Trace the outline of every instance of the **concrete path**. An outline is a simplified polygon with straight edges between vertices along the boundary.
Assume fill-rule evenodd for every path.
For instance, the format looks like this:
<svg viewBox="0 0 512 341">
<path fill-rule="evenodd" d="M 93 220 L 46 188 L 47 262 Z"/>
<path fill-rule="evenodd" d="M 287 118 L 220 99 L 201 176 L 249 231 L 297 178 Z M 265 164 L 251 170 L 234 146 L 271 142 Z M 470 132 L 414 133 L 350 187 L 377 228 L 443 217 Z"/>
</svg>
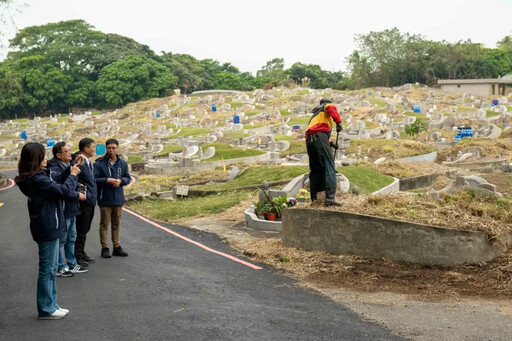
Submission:
<svg viewBox="0 0 512 341">
<path fill-rule="evenodd" d="M 57 278 L 59 304 L 71 311 L 65 319 L 56 321 L 38 321 L 35 301 L 37 270 L 37 247 L 30 236 L 26 198 L 15 188 L 0 191 L 0 256 L 0 340 L 274 340 L 401 340 L 381 327 L 364 320 L 342 306 L 333 302 L 314 292 L 298 287 L 294 281 L 267 265 L 253 264 L 242 259 L 215 235 L 177 226 L 166 226 L 162 229 L 127 212 L 123 213 L 121 240 L 123 248 L 129 253 L 129 257 L 105 259 L 99 258 L 100 248 L 98 233 L 99 213 L 97 209 L 86 247 L 88 254 L 97 260 L 89 266 L 89 272 L 69 278 Z"/>
</svg>

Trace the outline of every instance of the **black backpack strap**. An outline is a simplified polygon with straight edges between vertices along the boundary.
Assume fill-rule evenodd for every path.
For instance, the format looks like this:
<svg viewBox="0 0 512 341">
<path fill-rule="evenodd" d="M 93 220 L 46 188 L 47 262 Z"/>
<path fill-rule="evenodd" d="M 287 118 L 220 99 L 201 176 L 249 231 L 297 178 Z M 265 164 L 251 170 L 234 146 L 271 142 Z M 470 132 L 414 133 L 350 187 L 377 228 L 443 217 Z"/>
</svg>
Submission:
<svg viewBox="0 0 512 341">
<path fill-rule="evenodd" d="M 313 115 L 311 117 L 308 123 L 308 126 L 311 123 L 312 119 L 318 115 L 319 113 L 323 111 L 326 104 L 325 104 L 315 107 L 312 111 Z"/>
</svg>

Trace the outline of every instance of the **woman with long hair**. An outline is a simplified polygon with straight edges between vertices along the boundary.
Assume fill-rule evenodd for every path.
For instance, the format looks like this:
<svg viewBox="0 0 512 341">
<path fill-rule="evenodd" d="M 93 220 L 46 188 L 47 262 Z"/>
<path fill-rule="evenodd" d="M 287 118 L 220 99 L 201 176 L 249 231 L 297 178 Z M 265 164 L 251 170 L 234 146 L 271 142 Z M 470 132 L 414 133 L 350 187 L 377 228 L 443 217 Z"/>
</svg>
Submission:
<svg viewBox="0 0 512 341">
<path fill-rule="evenodd" d="M 38 244 L 39 252 L 39 270 L 37 286 L 37 306 L 39 319 L 60 319 L 68 314 L 69 310 L 60 308 L 57 302 L 57 295 L 55 275 L 57 271 L 59 247 L 59 239 L 66 231 L 66 226 L 62 204 L 63 199 L 79 198 L 83 194 L 76 191 L 77 183 L 76 175 L 81 172 L 77 165 L 70 167 L 65 171 L 67 178 L 62 185 L 54 181 L 44 172 L 47 162 L 45 149 L 41 144 L 29 142 L 22 149 L 18 166 L 18 176 L 14 179 L 22 193 L 28 197 L 28 207 L 30 219 L 30 228 L 33 239 Z"/>
</svg>

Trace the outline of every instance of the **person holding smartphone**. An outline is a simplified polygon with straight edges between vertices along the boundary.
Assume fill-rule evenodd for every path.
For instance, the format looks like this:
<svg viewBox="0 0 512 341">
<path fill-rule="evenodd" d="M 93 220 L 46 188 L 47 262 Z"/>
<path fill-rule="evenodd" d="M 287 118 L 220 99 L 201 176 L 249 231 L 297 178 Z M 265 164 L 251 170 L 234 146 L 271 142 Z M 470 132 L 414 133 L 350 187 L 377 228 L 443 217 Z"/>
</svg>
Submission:
<svg viewBox="0 0 512 341">
<path fill-rule="evenodd" d="M 39 271 L 37 283 L 37 307 L 39 319 L 46 319 L 50 320 L 64 318 L 70 311 L 62 308 L 57 304 L 56 274 L 58 265 L 59 239 L 66 233 L 66 224 L 61 200 L 79 198 L 79 193 L 75 190 L 78 184 L 77 179 L 80 169 L 76 165 L 68 168 L 69 172 L 63 184 L 53 181 L 44 170 L 47 164 L 45 149 L 41 144 L 30 142 L 23 146 L 18 166 L 18 175 L 14 180 L 24 195 L 28 197 L 28 208 L 30 220 L 30 228 L 33 240 L 38 244 L 39 254 Z"/>
<path fill-rule="evenodd" d="M 60 247 L 57 277 L 72 277 L 73 275 L 87 272 L 88 270 L 80 267 L 77 263 L 75 256 L 76 224 L 76 216 L 80 214 L 79 201 L 75 199 L 69 199 L 64 202 L 64 214 L 66 221 L 67 231 L 60 239 Z M 50 173 L 50 178 L 60 183 L 66 180 L 62 176 L 69 167 L 72 157 L 70 147 L 63 141 L 54 144 L 52 151 L 54 157 L 47 162 L 47 167 Z M 84 192 L 79 193 L 79 200 L 84 201 L 86 200 L 86 196 Z M 76 164 L 81 165 L 82 160 Z"/>
</svg>

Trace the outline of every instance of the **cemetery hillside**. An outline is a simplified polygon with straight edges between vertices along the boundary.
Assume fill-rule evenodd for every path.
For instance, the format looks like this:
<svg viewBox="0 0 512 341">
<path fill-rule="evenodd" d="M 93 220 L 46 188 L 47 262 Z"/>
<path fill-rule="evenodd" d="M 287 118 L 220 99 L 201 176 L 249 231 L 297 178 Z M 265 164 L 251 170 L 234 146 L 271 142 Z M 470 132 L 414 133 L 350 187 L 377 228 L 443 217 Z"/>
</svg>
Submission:
<svg viewBox="0 0 512 341">
<path fill-rule="evenodd" d="M 113 110 L 108 109 L 7 120 L 0 123 L 0 167 L 14 168 L 25 139 L 49 145 L 54 141 L 66 140 L 76 151 L 79 138 L 89 136 L 100 145 L 112 136 L 119 140 L 122 157 L 128 161 L 134 181 L 125 191 L 129 198 L 128 208 L 155 220 L 189 226 L 218 233 L 247 256 L 285 269 L 312 285 L 329 288 L 343 286 L 366 290 L 382 285 L 390 292 L 406 292 L 414 297 L 424 294 L 410 283 L 425 283 L 431 296 L 458 295 L 493 297 L 512 297 L 510 282 L 512 219 L 512 205 L 510 164 L 512 159 L 512 95 L 490 96 L 448 93 L 422 84 L 406 84 L 396 87 L 376 87 L 357 90 L 313 89 L 304 85 L 245 91 L 219 89 L 180 95 L 176 94 L 134 102 Z M 322 97 L 332 98 L 340 113 L 344 129 L 337 137 L 334 132 L 330 138 L 340 144 L 335 156 L 338 185 L 337 199 L 343 206 L 330 209 L 309 200 L 308 163 L 304 135 L 313 108 Z M 369 229 L 375 219 L 382 219 L 378 224 L 386 227 L 398 242 L 411 244 L 410 250 L 396 257 L 384 250 L 359 249 L 355 250 L 331 249 L 325 245 L 308 245 L 300 234 L 309 229 L 321 238 L 339 238 L 346 215 Z M 413 229 L 427 229 L 437 239 L 427 242 L 402 240 L 395 228 L 396 224 Z M 337 237 L 308 223 L 312 210 L 328 216 L 325 226 L 338 226 Z M 458 233 L 474 235 L 482 244 L 472 246 L 474 252 L 457 252 Z M 445 246 L 444 250 L 434 254 L 421 248 L 422 243 Z M 466 280 L 450 281 L 453 272 Z M 413 278 L 403 278 L 402 273 L 413 273 Z M 454 234 L 453 241 L 445 233 Z"/>
<path fill-rule="evenodd" d="M 0 0 L 0 309 L 0 341 L 67 338 L 89 340 L 319 340 L 512 341 L 512 32 L 510 22 L 512 0 L 466 1 L 253 1 L 134 1 Z"/>
<path fill-rule="evenodd" d="M 11 39 L 8 57 L 0 63 L 0 170 L 16 170 L 22 146 L 29 140 L 43 144 L 50 159 L 54 143 L 65 140 L 75 153 L 82 137 L 95 139 L 97 157 L 104 155 L 106 139 L 117 138 L 121 158 L 127 161 L 133 181 L 124 189 L 127 199 L 126 208 L 156 222 L 179 225 L 216 233 L 250 261 L 267 263 L 284 270 L 319 290 L 349 289 L 363 292 L 384 291 L 428 300 L 465 297 L 512 299 L 512 38 L 506 35 L 493 49 L 468 40 L 452 43 L 401 32 L 395 28 L 356 36 L 357 48 L 347 59 L 348 70 L 336 72 L 323 70 L 319 66 L 297 62 L 287 69 L 282 58 L 271 59 L 254 75 L 228 63 L 169 52 L 156 53 L 147 46 L 124 36 L 100 32 L 81 19 L 23 28 Z M 311 200 L 308 157 L 305 136 L 313 111 L 323 97 L 332 100 L 340 115 L 342 130 L 330 132 L 331 149 L 336 171 L 336 200 L 344 205 L 325 207 L 323 191 L 315 202 Z M 9 180 L 0 176 L 0 187 Z"/>
</svg>

